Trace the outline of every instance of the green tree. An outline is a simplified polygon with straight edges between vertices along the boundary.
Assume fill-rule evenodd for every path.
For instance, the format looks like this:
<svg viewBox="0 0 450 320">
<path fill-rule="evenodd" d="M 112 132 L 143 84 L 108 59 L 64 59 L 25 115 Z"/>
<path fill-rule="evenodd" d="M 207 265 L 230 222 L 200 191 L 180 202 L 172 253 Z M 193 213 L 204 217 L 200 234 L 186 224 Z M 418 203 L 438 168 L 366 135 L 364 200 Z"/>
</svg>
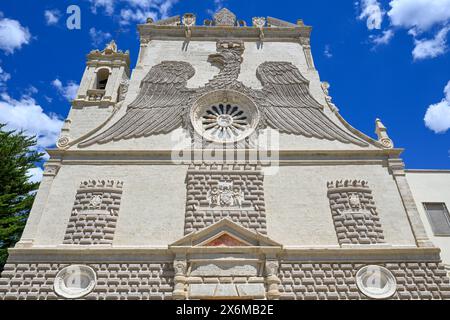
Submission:
<svg viewBox="0 0 450 320">
<path fill-rule="evenodd" d="M 35 164 L 42 161 L 42 153 L 37 152 L 34 147 L 36 146 L 36 138 L 26 136 L 23 131 L 8 131 L 4 130 L 5 124 L 0 124 L 0 271 L 2 270 L 7 258 L 7 248 L 12 247 L 20 238 L 30 211 L 39 183 L 31 183 L 27 174 L 28 170 L 35 167 Z"/>
</svg>

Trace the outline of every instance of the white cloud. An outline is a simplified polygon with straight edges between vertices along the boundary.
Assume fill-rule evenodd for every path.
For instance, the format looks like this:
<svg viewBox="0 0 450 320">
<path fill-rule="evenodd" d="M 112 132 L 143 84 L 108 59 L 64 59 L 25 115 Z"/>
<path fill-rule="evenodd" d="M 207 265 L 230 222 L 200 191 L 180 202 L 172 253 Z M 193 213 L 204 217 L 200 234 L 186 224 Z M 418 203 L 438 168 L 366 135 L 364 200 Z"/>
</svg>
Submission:
<svg viewBox="0 0 450 320">
<path fill-rule="evenodd" d="M 324 56 L 328 58 L 332 58 L 333 56 L 333 54 L 331 52 L 330 45 L 326 45 L 324 51 Z"/>
<path fill-rule="evenodd" d="M 24 44 L 28 44 L 31 38 L 31 35 L 28 28 L 22 26 L 19 21 L 3 17 L 3 13 L 0 11 L 0 49 L 4 51 L 7 54 L 12 54 L 16 49 L 20 49 Z"/>
<path fill-rule="evenodd" d="M 45 10 L 44 14 L 46 21 L 47 25 L 54 25 L 58 23 L 61 16 L 61 14 L 59 10 L 55 9 L 53 10 Z"/>
<path fill-rule="evenodd" d="M 443 54 L 447 51 L 447 35 L 450 31 L 450 27 L 445 27 L 438 32 L 435 37 L 431 39 L 427 39 L 423 40 L 415 39 L 415 47 L 412 53 L 415 60 L 419 60 L 429 58 L 434 58 Z"/>
<path fill-rule="evenodd" d="M 79 86 L 79 85 L 72 81 L 68 81 L 66 86 L 64 86 L 62 82 L 57 78 L 56 79 L 52 81 L 52 85 L 57 89 L 60 94 L 70 101 L 74 99 L 76 96 Z"/>
<path fill-rule="evenodd" d="M 436 25 L 444 24 L 450 20 L 450 0 L 393 0 L 389 3 L 391 7 L 388 13 L 392 25 L 408 29 L 414 28 L 419 32 L 426 31 Z"/>
<path fill-rule="evenodd" d="M 377 29 L 381 29 L 381 24 L 382 24 L 385 13 L 382 9 L 380 3 L 376 0 L 362 0 L 360 4 L 361 6 L 361 13 L 358 18 L 362 20 L 366 19 L 367 28 L 370 30 Z"/>
<path fill-rule="evenodd" d="M 27 174 L 29 177 L 28 181 L 31 183 L 39 182 L 42 180 L 43 174 L 43 169 L 39 167 L 34 167 L 36 168 L 32 168 L 27 171 Z"/>
<path fill-rule="evenodd" d="M 91 4 L 92 11 L 95 13 L 97 13 L 97 8 L 103 8 L 106 14 L 111 15 L 114 13 L 114 0 L 90 0 Z"/>
<path fill-rule="evenodd" d="M 6 82 L 11 78 L 11 75 L 3 70 L 1 66 L 0 69 L 0 88 L 4 86 L 5 86 Z"/>
<path fill-rule="evenodd" d="M 104 13 L 107 15 L 113 16 L 116 8 L 116 4 L 120 2 L 123 5 L 118 15 L 121 25 L 126 25 L 135 22 L 144 22 L 149 16 L 155 20 L 167 18 L 171 9 L 179 0 L 118 0 L 90 0 L 92 11 L 97 14 L 97 9 L 102 8 Z"/>
<path fill-rule="evenodd" d="M 218 11 L 223 8 L 225 4 L 225 0 L 214 0 L 214 9 L 208 9 L 207 12 L 212 16 Z"/>
<path fill-rule="evenodd" d="M 112 37 L 110 33 L 102 31 L 103 30 L 96 30 L 96 28 L 92 27 L 91 29 L 90 27 L 89 33 L 92 41 L 92 45 L 95 47 L 99 47 L 103 45 L 104 45 L 104 43 Z"/>
<path fill-rule="evenodd" d="M 444 89 L 445 97 L 441 102 L 429 106 L 426 112 L 424 119 L 426 127 L 427 127 L 436 133 L 445 133 L 450 127 L 450 80 Z"/>
<path fill-rule="evenodd" d="M 54 145 L 62 126 L 63 122 L 57 115 L 53 114 L 48 115 L 44 112 L 42 107 L 36 103 L 34 99 L 28 96 L 21 97 L 19 101 L 12 98 L 7 94 L 3 93 L 0 99 L 0 123 L 6 123 L 6 130 L 23 130 L 25 134 L 32 136 L 37 135 L 37 146 L 40 151 L 47 147 Z"/>
<path fill-rule="evenodd" d="M 369 36 L 369 37 L 373 43 L 377 46 L 381 45 L 385 45 L 389 43 L 393 37 L 394 36 L 394 32 L 391 30 L 390 29 L 383 31 L 383 33 L 382 34 L 377 36 L 373 35 Z"/>
<path fill-rule="evenodd" d="M 120 23 L 123 25 L 127 25 L 133 22 L 137 22 L 140 23 L 145 22 L 148 17 L 152 18 L 153 20 L 157 20 L 158 16 L 156 12 L 150 11 L 143 11 L 139 9 L 122 9 L 120 12 L 120 19 L 121 17 Z"/>
<path fill-rule="evenodd" d="M 391 0 L 389 3 L 390 8 L 387 13 L 391 25 L 390 29 L 383 31 L 383 35 L 374 35 L 368 36 L 376 46 L 389 43 L 394 35 L 393 28 L 406 29 L 413 38 L 415 46 L 412 53 L 415 60 L 434 58 L 447 52 L 447 37 L 450 25 L 450 0 Z M 376 0 L 363 0 L 360 4 L 362 11 L 359 17 L 361 20 L 367 18 L 367 27 L 370 29 L 380 29 L 383 17 L 386 13 L 381 7 L 380 2 Z"/>
</svg>

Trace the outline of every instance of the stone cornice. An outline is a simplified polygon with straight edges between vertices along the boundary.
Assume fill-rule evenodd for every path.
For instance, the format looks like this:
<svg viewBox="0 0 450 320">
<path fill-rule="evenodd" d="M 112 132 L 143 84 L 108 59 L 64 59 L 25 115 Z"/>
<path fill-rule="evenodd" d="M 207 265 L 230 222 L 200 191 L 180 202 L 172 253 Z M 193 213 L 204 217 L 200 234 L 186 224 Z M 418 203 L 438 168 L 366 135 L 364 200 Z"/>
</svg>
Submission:
<svg viewBox="0 0 450 320">
<path fill-rule="evenodd" d="M 224 39 L 229 38 L 246 40 L 251 41 L 260 41 L 260 33 L 261 29 L 254 27 L 213 26 L 190 26 L 190 36 L 189 40 L 208 40 L 215 41 L 219 39 Z M 155 39 L 160 40 L 186 40 L 185 26 L 165 26 L 150 24 L 137 25 L 142 41 Z M 262 28 L 264 35 L 264 41 L 300 41 L 300 38 L 310 38 L 312 28 L 308 26 L 297 26 L 293 27 L 272 27 Z"/>
<path fill-rule="evenodd" d="M 403 149 L 380 149 L 376 150 L 283 150 L 279 151 L 279 156 L 270 158 L 262 163 L 270 161 L 273 164 L 292 164 L 315 165 L 323 164 L 327 165 L 336 164 L 382 164 L 390 159 L 398 159 L 403 151 Z M 47 151 L 51 157 L 51 161 L 60 161 L 64 164 L 89 164 L 93 165 L 118 164 L 181 164 L 172 160 L 172 150 L 70 150 L 49 149 Z M 241 159 L 254 159 L 245 151 L 236 151 L 235 154 Z M 202 150 L 193 150 L 197 155 L 201 154 Z M 211 154 L 206 149 L 205 154 Z M 199 156 L 193 159 L 201 159 Z M 216 160 L 209 161 L 222 162 Z"/>
<path fill-rule="evenodd" d="M 404 171 L 407 173 L 420 173 L 437 174 L 450 174 L 450 169 L 405 169 Z"/>
<path fill-rule="evenodd" d="M 94 66 L 105 64 L 110 65 L 112 64 L 116 66 L 123 66 L 121 65 L 128 67 L 130 66 L 130 58 L 129 53 L 123 53 L 121 52 L 108 54 L 104 54 L 97 50 L 90 52 L 87 56 L 87 65 Z"/>
<path fill-rule="evenodd" d="M 279 152 L 280 156 L 286 157 L 293 156 L 328 156 L 332 155 L 341 156 L 366 156 L 370 157 L 377 156 L 388 156 L 391 158 L 398 158 L 405 149 L 398 148 L 392 149 L 350 150 L 280 150 Z M 101 155 L 115 156 L 124 155 L 146 156 L 151 155 L 170 155 L 172 151 L 170 150 L 91 150 L 79 150 L 81 149 L 71 150 L 47 149 L 46 151 L 53 157 L 67 156 L 72 155 L 86 156 Z M 207 152 L 212 151 L 207 149 L 203 150 L 196 149 L 194 152 Z M 246 151 L 239 151 L 238 149 L 237 153 L 241 153 Z M 221 152 L 222 150 L 217 149 L 216 152 Z"/>
<path fill-rule="evenodd" d="M 87 262 L 91 261 L 95 262 L 104 261 L 113 263 L 124 261 L 168 261 L 174 258 L 177 251 L 181 250 L 188 254 L 202 253 L 207 259 L 207 255 L 243 253 L 251 255 L 261 253 L 275 253 L 279 259 L 286 261 L 333 262 L 339 261 L 344 263 L 361 262 L 400 261 L 404 262 L 439 261 L 440 249 L 435 247 L 425 248 L 382 245 L 342 247 L 332 246 L 319 248 L 307 247 L 276 247 L 195 247 L 185 248 L 149 247 L 132 246 L 114 247 L 108 246 L 90 247 L 68 246 L 60 245 L 51 247 L 9 248 L 10 262 L 29 262 L 62 261 L 73 262 L 82 261 Z"/>
</svg>

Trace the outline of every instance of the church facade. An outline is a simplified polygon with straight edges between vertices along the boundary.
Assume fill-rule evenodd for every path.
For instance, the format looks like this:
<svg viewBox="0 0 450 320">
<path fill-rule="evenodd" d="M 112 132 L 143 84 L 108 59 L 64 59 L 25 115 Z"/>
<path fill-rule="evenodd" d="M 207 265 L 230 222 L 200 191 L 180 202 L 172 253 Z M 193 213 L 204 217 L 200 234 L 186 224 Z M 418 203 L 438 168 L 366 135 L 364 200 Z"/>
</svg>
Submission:
<svg viewBox="0 0 450 320">
<path fill-rule="evenodd" d="M 376 140 L 354 128 L 343 119 L 328 93 L 328 84 L 321 81 L 314 65 L 310 44 L 311 29 L 300 20 L 293 23 L 270 17 L 255 17 L 249 26 L 225 8 L 200 25 L 192 13 L 139 25 L 140 50 L 135 69 L 131 72 L 128 52 L 121 52 L 113 41 L 103 51 L 95 50 L 88 54 L 86 70 L 55 149 L 49 151 L 50 156 L 32 211 L 21 239 L 9 252 L 9 259 L 0 278 L 0 299 L 382 299 L 450 299 L 450 282 L 438 247 L 429 239 L 407 179 L 400 149 L 396 148 L 380 120 L 376 120 Z"/>
</svg>

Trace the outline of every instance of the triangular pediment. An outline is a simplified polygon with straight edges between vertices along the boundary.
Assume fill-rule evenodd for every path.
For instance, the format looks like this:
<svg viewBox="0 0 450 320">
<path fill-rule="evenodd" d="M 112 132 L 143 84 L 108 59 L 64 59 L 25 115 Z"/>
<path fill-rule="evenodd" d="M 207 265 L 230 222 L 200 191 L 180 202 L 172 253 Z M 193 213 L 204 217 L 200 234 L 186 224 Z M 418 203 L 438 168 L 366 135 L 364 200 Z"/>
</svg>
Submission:
<svg viewBox="0 0 450 320">
<path fill-rule="evenodd" d="M 191 233 L 185 236 L 168 247 L 245 247 L 262 246 L 281 247 L 281 244 L 277 243 L 266 236 L 254 231 L 248 229 L 238 224 L 227 218 L 225 218 L 216 223 L 205 228 Z"/>
</svg>

